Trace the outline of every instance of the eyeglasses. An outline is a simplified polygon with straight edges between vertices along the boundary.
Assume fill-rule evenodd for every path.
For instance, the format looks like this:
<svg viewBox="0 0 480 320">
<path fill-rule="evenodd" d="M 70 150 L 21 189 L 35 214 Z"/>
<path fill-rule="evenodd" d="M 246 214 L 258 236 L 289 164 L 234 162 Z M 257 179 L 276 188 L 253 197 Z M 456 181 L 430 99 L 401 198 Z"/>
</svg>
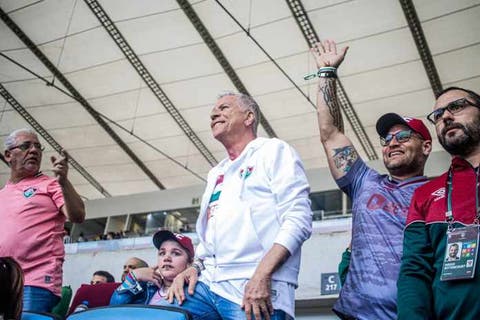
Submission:
<svg viewBox="0 0 480 320">
<path fill-rule="evenodd" d="M 414 134 L 415 133 L 411 130 L 403 130 L 392 134 L 388 134 L 384 137 L 380 137 L 380 144 L 383 146 L 388 146 L 394 138 L 395 138 L 397 142 L 402 143 L 404 143 L 410 140 L 410 139 Z"/>
<path fill-rule="evenodd" d="M 448 110 L 451 114 L 455 114 L 461 111 L 467 107 L 468 106 L 473 106 L 479 108 L 480 108 L 480 106 L 471 102 L 467 99 L 466 98 L 462 98 L 451 102 L 447 105 L 445 107 L 439 108 L 435 110 L 428 115 L 427 114 L 427 118 L 431 123 L 436 124 L 439 122 L 446 110 Z"/>
<path fill-rule="evenodd" d="M 31 149 L 32 145 L 37 149 L 43 151 L 44 149 L 44 147 L 38 142 L 32 142 L 28 141 L 13 147 L 7 150 L 12 150 L 17 148 L 21 150 L 22 151 L 26 151 Z"/>
</svg>

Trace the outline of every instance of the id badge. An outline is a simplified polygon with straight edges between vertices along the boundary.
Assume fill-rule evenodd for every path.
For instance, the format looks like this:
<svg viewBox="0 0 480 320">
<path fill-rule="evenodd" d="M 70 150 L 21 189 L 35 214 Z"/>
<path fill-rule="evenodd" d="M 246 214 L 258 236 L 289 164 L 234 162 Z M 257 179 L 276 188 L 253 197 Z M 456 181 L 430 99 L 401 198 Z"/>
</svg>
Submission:
<svg viewBox="0 0 480 320">
<path fill-rule="evenodd" d="M 474 277 L 477 255 L 477 249 L 479 238 L 479 229 L 478 225 L 472 225 L 470 226 L 454 229 L 451 231 L 447 231 L 447 242 L 446 249 L 441 276 L 441 281 L 446 281 L 462 279 L 470 279 Z"/>
</svg>

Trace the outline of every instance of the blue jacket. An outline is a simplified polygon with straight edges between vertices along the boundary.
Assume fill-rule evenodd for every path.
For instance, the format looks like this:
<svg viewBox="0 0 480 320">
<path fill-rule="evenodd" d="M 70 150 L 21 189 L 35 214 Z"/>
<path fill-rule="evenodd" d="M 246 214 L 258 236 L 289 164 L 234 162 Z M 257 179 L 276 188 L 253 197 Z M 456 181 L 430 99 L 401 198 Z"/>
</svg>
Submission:
<svg viewBox="0 0 480 320">
<path fill-rule="evenodd" d="M 115 290 L 110 300 L 110 305 L 129 304 L 143 304 L 147 305 L 150 301 L 158 288 L 155 284 L 148 282 L 143 282 L 137 281 L 133 274 L 129 273 L 126 277 L 124 282 Z M 168 305 L 167 301 L 164 302 Z"/>
</svg>

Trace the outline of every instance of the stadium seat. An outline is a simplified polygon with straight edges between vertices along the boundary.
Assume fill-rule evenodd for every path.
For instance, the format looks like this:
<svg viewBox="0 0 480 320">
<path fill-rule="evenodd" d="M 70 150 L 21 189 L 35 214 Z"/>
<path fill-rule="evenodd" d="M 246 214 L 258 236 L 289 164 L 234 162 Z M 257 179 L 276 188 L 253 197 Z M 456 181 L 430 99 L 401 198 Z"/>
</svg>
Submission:
<svg viewBox="0 0 480 320">
<path fill-rule="evenodd" d="M 192 319 L 188 312 L 177 307 L 159 306 L 133 305 L 115 305 L 117 306 L 101 307 L 92 309 L 88 309 L 84 311 L 71 314 L 66 320 L 188 320 Z"/>
<path fill-rule="evenodd" d="M 62 320 L 62 318 L 54 314 L 48 313 L 37 312 L 29 311 L 23 311 L 22 314 L 21 320 Z"/>
<path fill-rule="evenodd" d="M 103 283 L 94 285 L 87 284 L 83 284 L 76 292 L 69 310 L 69 315 L 74 311 L 76 307 L 84 301 L 88 301 L 89 308 L 93 308 L 97 307 L 108 306 L 112 295 L 114 291 L 121 283 Z"/>
</svg>

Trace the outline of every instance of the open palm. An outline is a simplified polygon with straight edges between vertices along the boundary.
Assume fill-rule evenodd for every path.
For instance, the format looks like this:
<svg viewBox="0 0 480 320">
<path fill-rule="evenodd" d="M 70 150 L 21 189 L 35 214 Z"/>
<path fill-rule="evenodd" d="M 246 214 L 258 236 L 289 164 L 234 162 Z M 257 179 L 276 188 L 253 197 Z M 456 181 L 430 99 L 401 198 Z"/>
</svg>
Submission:
<svg viewBox="0 0 480 320">
<path fill-rule="evenodd" d="M 337 51 L 337 44 L 332 40 L 325 40 L 323 43 L 319 42 L 315 44 L 311 51 L 315 59 L 318 68 L 327 67 L 333 67 L 337 68 L 343 61 L 349 47 L 347 46 Z"/>
</svg>

